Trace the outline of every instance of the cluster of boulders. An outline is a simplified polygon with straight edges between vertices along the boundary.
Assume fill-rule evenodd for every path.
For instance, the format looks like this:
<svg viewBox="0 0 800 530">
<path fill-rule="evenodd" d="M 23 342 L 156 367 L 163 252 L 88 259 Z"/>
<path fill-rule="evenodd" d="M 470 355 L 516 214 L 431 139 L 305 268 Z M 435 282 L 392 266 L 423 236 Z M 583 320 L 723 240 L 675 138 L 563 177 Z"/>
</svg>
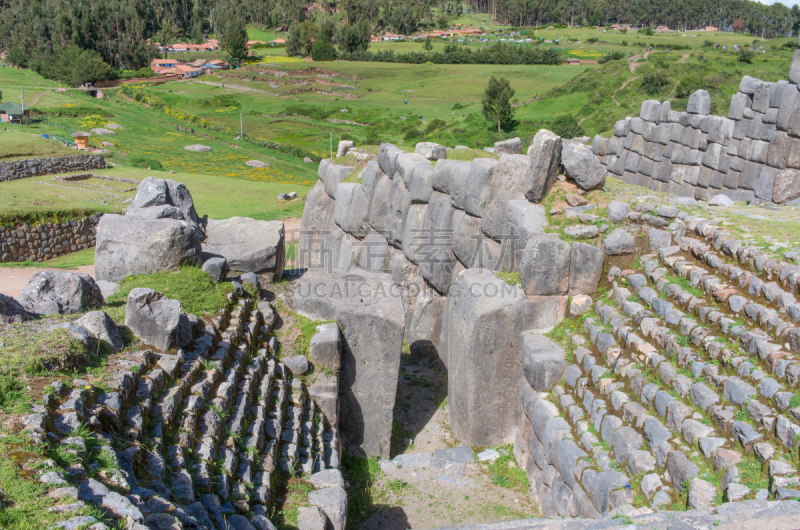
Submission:
<svg viewBox="0 0 800 530">
<path fill-rule="evenodd" d="M 187 188 L 179 182 L 148 177 L 140 183 L 136 195 L 124 215 L 110 214 L 103 217 L 97 229 L 95 269 L 97 280 L 116 282 L 127 277 L 172 269 L 185 265 L 202 265 L 209 270 L 217 272 L 213 276 L 216 282 L 222 279 L 227 271 L 238 273 L 254 273 L 269 281 L 279 279 L 283 274 L 284 251 L 284 238 L 283 223 L 262 221 L 239 217 L 218 221 L 199 217 L 195 210 L 193 200 Z"/>
<path fill-rule="evenodd" d="M 83 171 L 97 169 L 106 169 L 106 162 L 104 156 L 96 154 L 83 154 L 64 157 L 30 159 L 11 162 L 0 162 L 0 182 L 41 175 L 65 172 Z"/>
</svg>

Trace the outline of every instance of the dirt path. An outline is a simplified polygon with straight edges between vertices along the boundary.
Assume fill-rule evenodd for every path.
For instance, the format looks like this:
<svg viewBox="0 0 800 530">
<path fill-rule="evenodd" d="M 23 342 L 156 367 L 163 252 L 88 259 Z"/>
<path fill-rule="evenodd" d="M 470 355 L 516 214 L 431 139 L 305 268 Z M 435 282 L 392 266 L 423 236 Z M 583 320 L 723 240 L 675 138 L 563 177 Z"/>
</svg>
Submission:
<svg viewBox="0 0 800 530">
<path fill-rule="evenodd" d="M 637 79 L 638 79 L 638 77 L 634 77 L 627 80 L 617 89 L 613 93 L 611 98 L 617 106 L 621 106 L 621 105 L 614 97 L 617 93 L 623 89 L 631 82 Z"/>
<path fill-rule="evenodd" d="M 47 270 L 65 270 L 63 269 L 54 269 L 30 267 L 31 268 L 0 268 L 0 293 L 16 298 L 21 294 L 23 288 L 35 273 Z M 94 277 L 94 265 L 76 267 L 72 272 L 82 272 Z"/>
<path fill-rule="evenodd" d="M 640 58 L 646 59 L 649 55 L 650 51 L 646 51 L 642 54 L 636 55 L 628 59 L 630 63 L 629 68 L 631 73 L 635 73 L 636 69 L 644 63 L 633 62 Z"/>
<path fill-rule="evenodd" d="M 686 59 L 688 59 L 690 56 L 690 54 L 684 54 L 678 62 L 681 63 L 685 63 Z"/>
<path fill-rule="evenodd" d="M 497 477 L 493 480 L 488 464 L 479 462 L 458 462 L 447 459 L 447 453 L 438 452 L 459 445 L 450 432 L 447 399 L 447 376 L 444 370 L 418 362 L 407 353 L 402 356 L 394 418 L 391 456 L 401 455 L 407 459 L 398 466 L 387 460 L 380 462 L 382 471 L 374 485 L 375 495 L 371 512 L 356 528 L 360 530 L 398 530 L 435 528 L 445 526 L 474 524 L 537 516 L 537 510 L 526 494 L 513 484 L 499 485 Z M 465 446 L 461 451 L 471 452 Z"/>
<path fill-rule="evenodd" d="M 35 95 L 33 99 L 25 106 L 30 107 L 31 107 L 35 105 L 38 102 L 39 98 L 51 90 L 48 89 L 40 93 Z"/>
</svg>

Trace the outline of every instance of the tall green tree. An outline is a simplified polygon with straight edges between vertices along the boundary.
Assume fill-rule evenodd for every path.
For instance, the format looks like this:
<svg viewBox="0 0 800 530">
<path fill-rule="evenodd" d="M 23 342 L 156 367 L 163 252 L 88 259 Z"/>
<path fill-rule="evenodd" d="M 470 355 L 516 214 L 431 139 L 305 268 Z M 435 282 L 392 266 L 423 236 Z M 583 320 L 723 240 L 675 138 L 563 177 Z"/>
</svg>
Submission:
<svg viewBox="0 0 800 530">
<path fill-rule="evenodd" d="M 353 24 L 346 23 L 342 25 L 337 33 L 337 42 L 341 51 L 346 53 L 363 52 L 368 50 L 371 39 L 371 32 L 368 23 L 363 19 Z"/>
<path fill-rule="evenodd" d="M 301 23 L 296 23 L 290 28 L 289 37 L 287 40 L 286 47 L 287 54 L 291 56 L 310 56 L 313 42 L 317 37 L 320 29 L 310 20 L 306 20 Z"/>
<path fill-rule="evenodd" d="M 244 62 L 247 56 L 248 51 L 247 44 L 248 38 L 246 28 L 244 23 L 241 19 L 237 19 L 228 26 L 227 32 L 224 36 L 224 44 L 229 62 L 234 65 L 238 65 Z"/>
<path fill-rule="evenodd" d="M 166 23 L 155 35 L 155 40 L 164 48 L 164 58 L 168 58 L 168 47 L 171 45 L 176 43 L 180 37 L 180 34 L 177 28 Z"/>
<path fill-rule="evenodd" d="M 492 76 L 486 89 L 482 101 L 482 110 L 485 117 L 489 122 L 497 124 L 498 134 L 504 130 L 509 131 L 513 128 L 514 122 L 514 110 L 511 104 L 511 100 L 516 92 L 511 88 L 509 81 L 505 78 L 498 79 Z"/>
</svg>

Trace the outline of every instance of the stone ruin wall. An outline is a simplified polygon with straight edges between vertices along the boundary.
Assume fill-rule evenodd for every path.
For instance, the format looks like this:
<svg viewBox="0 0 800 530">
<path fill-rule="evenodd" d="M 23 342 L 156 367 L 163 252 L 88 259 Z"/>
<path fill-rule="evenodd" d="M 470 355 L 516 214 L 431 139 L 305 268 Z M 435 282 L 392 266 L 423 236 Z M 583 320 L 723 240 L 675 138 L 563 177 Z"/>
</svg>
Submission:
<svg viewBox="0 0 800 530">
<path fill-rule="evenodd" d="M 782 204 L 800 197 L 798 174 L 800 167 L 800 95 L 797 84 L 800 79 L 800 60 L 796 53 L 788 81 L 766 82 L 747 76 L 742 79 L 738 93 L 733 96 L 727 116 L 710 115 L 711 101 L 707 91 L 699 90 L 690 96 L 686 112 L 672 111 L 669 102 L 644 101 L 638 117 L 629 117 L 616 123 L 613 137 L 609 139 L 595 136 L 592 149 L 609 172 L 628 183 L 699 200 L 707 200 L 720 193 L 735 201 L 752 201 Z"/>
<path fill-rule="evenodd" d="M 554 234 L 543 234 L 547 216 L 540 202 L 558 174 L 562 139 L 546 131 L 551 143 L 532 147 L 529 155 L 504 155 L 499 159 L 477 159 L 471 162 L 439 160 L 434 163 L 419 154 L 403 152 L 391 144 L 382 144 L 377 161 L 370 162 L 358 179 L 347 178 L 355 169 L 323 160 L 318 171 L 319 180 L 306 197 L 298 255 L 299 268 L 310 268 L 300 279 L 346 283 L 361 280 L 373 288 L 378 284 L 401 286 L 392 305 L 376 305 L 365 318 L 396 312 L 402 314 L 397 333 L 387 331 L 383 340 L 354 333 L 359 322 L 342 322 L 348 311 L 321 310 L 329 301 L 300 302 L 295 308 L 313 317 L 336 319 L 342 329 L 345 352 L 341 376 L 342 395 L 353 394 L 352 403 L 342 396 L 342 432 L 347 449 L 388 457 L 388 440 L 398 375 L 400 343 L 404 337 L 416 359 L 444 365 L 449 372 L 448 394 L 451 425 L 455 436 L 464 444 L 487 446 L 514 441 L 523 411 L 523 398 L 532 388 L 520 365 L 520 352 L 545 338 L 535 334 L 554 328 L 563 319 L 569 295 L 595 292 L 602 272 L 605 253 L 593 245 L 563 242 Z M 349 372 L 377 357 L 385 360 L 387 371 L 370 373 L 369 381 L 359 380 L 359 374 Z M 390 420 L 367 416 L 365 410 L 375 401 L 386 404 Z M 506 284 L 494 271 L 521 271 L 522 286 Z M 348 430 L 348 418 L 359 414 L 358 435 Z"/>
<path fill-rule="evenodd" d="M 39 262 L 80 250 L 87 249 L 94 246 L 97 226 L 102 215 L 99 213 L 85 218 L 57 223 L 49 223 L 36 226 L 26 225 L 16 228 L 6 228 L 0 227 L 0 262 L 17 262 L 29 260 Z"/>
<path fill-rule="evenodd" d="M 41 175 L 65 172 L 86 171 L 107 168 L 104 155 L 98 154 L 82 154 L 64 157 L 40 158 L 0 163 L 0 182 L 13 180 Z"/>
</svg>

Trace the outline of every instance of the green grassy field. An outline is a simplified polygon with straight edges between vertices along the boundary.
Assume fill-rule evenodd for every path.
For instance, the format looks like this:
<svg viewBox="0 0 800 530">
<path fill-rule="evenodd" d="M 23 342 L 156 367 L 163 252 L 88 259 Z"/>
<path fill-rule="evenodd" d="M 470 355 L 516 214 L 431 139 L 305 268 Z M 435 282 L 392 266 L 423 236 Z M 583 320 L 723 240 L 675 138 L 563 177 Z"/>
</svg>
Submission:
<svg viewBox="0 0 800 530">
<path fill-rule="evenodd" d="M 75 150 L 52 140 L 41 137 L 43 136 L 27 133 L 17 133 L 5 131 L 0 131 L 0 162 L 10 162 L 32 158 L 69 156 L 76 154 Z"/>
<path fill-rule="evenodd" d="M 94 172 L 99 175 L 118 177 L 140 181 L 149 176 L 176 180 L 185 184 L 192 194 L 198 214 L 217 219 L 241 216 L 264 220 L 279 219 L 302 216 L 304 197 L 310 188 L 292 184 L 264 182 L 196 173 L 168 172 L 138 169 L 120 166 Z M 53 184 L 50 175 L 0 183 L 0 212 L 11 214 L 15 212 L 48 212 L 80 208 L 108 212 L 123 211 L 128 206 L 122 202 L 135 195 L 134 184 L 99 181 L 92 186 L 85 181 Z M 296 190 L 299 199 L 283 203 L 282 209 L 276 195 Z M 99 185 L 114 187 L 115 191 L 99 189 Z"/>
</svg>

